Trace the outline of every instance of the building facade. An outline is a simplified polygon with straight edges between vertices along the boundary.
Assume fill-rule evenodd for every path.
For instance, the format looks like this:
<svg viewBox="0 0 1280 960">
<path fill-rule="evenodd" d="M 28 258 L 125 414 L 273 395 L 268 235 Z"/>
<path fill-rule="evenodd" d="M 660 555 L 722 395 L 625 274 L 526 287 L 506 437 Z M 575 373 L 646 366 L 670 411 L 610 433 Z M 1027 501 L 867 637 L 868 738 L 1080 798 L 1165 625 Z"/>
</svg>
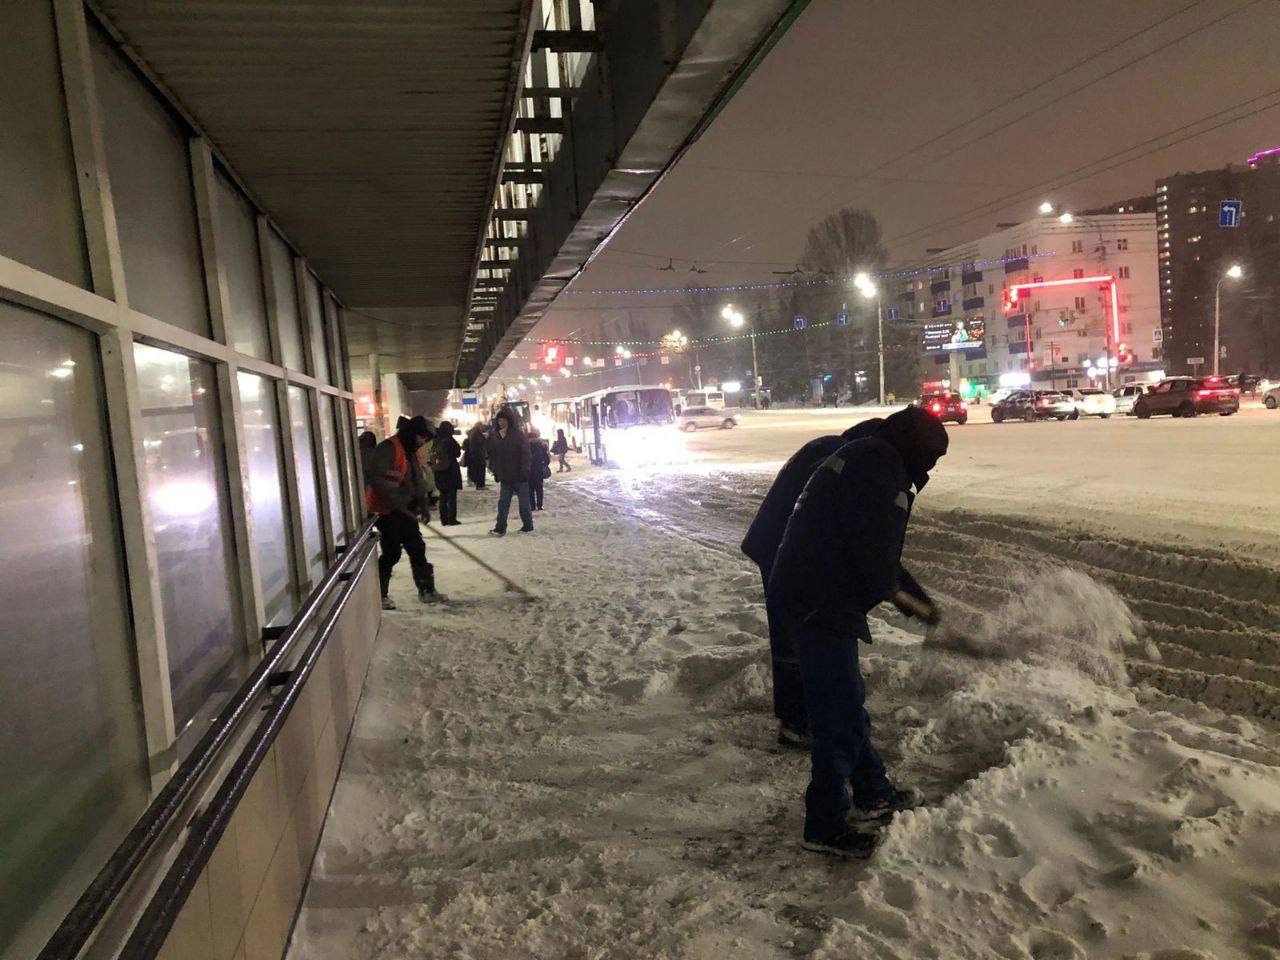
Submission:
<svg viewBox="0 0 1280 960">
<path fill-rule="evenodd" d="M 898 318 L 924 324 L 952 320 L 982 332 L 982 347 L 930 353 L 925 365 L 941 379 L 957 380 L 966 394 L 983 394 L 1004 386 L 1027 383 L 1056 388 L 1105 384 L 1108 352 L 1107 325 L 1116 319 L 1118 335 L 1112 344 L 1112 385 L 1157 376 L 1164 368 L 1157 260 L 1156 214 L 1132 211 L 1134 204 L 1125 201 L 1126 212 L 1081 214 L 1067 224 L 1050 215 L 1006 226 L 982 238 L 935 253 L 918 265 L 898 273 Z M 1020 291 L 1016 303 L 1010 304 L 1010 289 L 1016 285 L 1048 281 L 1059 285 Z M 1113 318 L 1109 284 L 1086 279 L 1101 276 L 1115 277 L 1117 317 Z"/>
<path fill-rule="evenodd" d="M 1220 298 L 1219 360 L 1221 373 L 1280 373 L 1280 323 L 1275 314 L 1280 305 L 1280 151 L 1264 151 L 1245 164 L 1208 171 L 1176 174 L 1156 182 L 1162 323 L 1171 374 L 1205 372 L 1213 368 L 1215 288 Z M 1221 224 L 1234 222 L 1230 214 L 1221 219 L 1223 201 L 1241 201 L 1235 227 Z M 1233 263 L 1242 266 L 1244 276 L 1219 283 Z"/>
</svg>

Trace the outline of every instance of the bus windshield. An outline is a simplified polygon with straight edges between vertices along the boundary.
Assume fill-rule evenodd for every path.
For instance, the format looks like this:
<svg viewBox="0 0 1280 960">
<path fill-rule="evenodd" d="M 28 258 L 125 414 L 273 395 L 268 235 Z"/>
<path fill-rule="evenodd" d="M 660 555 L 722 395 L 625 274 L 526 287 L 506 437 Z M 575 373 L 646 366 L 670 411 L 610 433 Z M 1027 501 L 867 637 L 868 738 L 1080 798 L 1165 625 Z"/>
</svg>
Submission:
<svg viewBox="0 0 1280 960">
<path fill-rule="evenodd" d="M 649 389 L 616 391 L 606 393 L 601 400 L 605 421 L 610 428 L 618 428 L 648 424 L 669 424 L 675 421 L 670 391 L 664 388 Z"/>
</svg>

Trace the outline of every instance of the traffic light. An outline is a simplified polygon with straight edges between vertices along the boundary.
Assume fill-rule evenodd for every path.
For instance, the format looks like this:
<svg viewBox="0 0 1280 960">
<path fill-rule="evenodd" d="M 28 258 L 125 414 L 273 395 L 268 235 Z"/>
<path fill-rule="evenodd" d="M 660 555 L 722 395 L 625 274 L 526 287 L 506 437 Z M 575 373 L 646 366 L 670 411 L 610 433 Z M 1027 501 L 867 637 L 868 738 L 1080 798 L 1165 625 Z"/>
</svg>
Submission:
<svg viewBox="0 0 1280 960">
<path fill-rule="evenodd" d="M 1119 365 L 1125 366 L 1130 365 L 1134 362 L 1135 358 L 1133 350 L 1123 343 L 1119 345 L 1117 352 L 1117 361 Z"/>
</svg>

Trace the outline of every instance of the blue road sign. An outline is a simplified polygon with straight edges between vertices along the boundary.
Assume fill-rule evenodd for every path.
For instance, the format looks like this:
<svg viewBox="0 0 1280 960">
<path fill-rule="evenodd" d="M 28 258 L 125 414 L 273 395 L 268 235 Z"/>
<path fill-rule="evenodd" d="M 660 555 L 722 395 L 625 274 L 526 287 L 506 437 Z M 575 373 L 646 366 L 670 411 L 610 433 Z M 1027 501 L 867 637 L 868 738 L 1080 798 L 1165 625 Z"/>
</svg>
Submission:
<svg viewBox="0 0 1280 960">
<path fill-rule="evenodd" d="M 793 322 L 794 328 L 797 330 L 804 330 L 807 324 L 806 318 L 802 316 L 796 316 Z"/>
<path fill-rule="evenodd" d="M 837 326 L 848 326 L 849 322 L 849 316 L 847 312 L 841 312 L 836 315 L 835 321 Z"/>
<path fill-rule="evenodd" d="M 896 307 L 888 307 L 885 312 L 885 319 L 891 321 L 897 321 L 900 317 L 900 310 Z"/>
<path fill-rule="evenodd" d="M 1220 204 L 1218 223 L 1221 228 L 1237 228 L 1240 224 L 1243 204 L 1241 200 L 1222 200 Z"/>
</svg>

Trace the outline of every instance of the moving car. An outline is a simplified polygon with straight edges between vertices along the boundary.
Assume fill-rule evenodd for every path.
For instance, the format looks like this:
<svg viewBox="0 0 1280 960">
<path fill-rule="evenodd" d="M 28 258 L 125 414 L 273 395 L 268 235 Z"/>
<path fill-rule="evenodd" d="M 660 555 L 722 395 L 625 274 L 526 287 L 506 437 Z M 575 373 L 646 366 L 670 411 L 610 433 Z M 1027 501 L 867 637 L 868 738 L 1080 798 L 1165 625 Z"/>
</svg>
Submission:
<svg viewBox="0 0 1280 960">
<path fill-rule="evenodd" d="M 1271 387 L 1264 392 L 1262 398 L 1265 407 L 1270 410 L 1275 410 L 1280 404 L 1280 384 Z"/>
<path fill-rule="evenodd" d="M 1112 390 L 1112 395 L 1115 400 L 1116 406 L 1115 412 L 1132 415 L 1135 402 L 1144 392 L 1144 387 L 1140 384 L 1128 384 Z"/>
<path fill-rule="evenodd" d="M 1074 401 L 1069 397 L 1057 391 L 1035 390 L 1015 390 L 993 406 L 991 413 L 993 422 L 1000 423 L 1006 420 L 1020 419 L 1030 421 L 1053 418 L 1059 420 L 1064 420 L 1075 413 Z"/>
<path fill-rule="evenodd" d="M 693 431 L 704 427 L 726 429 L 731 429 L 739 424 L 738 415 L 722 409 L 716 409 L 709 406 L 696 406 L 683 409 L 677 417 L 677 422 L 681 430 Z"/>
<path fill-rule="evenodd" d="M 708 407 L 718 410 L 723 410 L 726 406 L 725 394 L 721 390 L 713 389 L 687 391 L 681 400 L 684 407 Z"/>
<path fill-rule="evenodd" d="M 954 422 L 961 425 L 967 424 L 968 414 L 968 407 L 959 393 L 941 392 L 923 394 L 915 404 L 935 415 L 942 422 Z"/>
<path fill-rule="evenodd" d="M 1161 381 L 1147 390 L 1134 404 L 1133 414 L 1143 419 L 1156 415 L 1166 414 L 1179 417 L 1193 417 L 1199 414 L 1217 413 L 1223 416 L 1232 415 L 1239 410 L 1239 389 L 1226 384 L 1219 378 L 1170 377 Z"/>
<path fill-rule="evenodd" d="M 1116 398 L 1099 388 L 1091 388 L 1068 389 L 1064 393 L 1072 398 L 1074 408 L 1072 419 L 1084 416 L 1097 416 L 1104 419 L 1109 418 L 1117 409 Z"/>
</svg>

